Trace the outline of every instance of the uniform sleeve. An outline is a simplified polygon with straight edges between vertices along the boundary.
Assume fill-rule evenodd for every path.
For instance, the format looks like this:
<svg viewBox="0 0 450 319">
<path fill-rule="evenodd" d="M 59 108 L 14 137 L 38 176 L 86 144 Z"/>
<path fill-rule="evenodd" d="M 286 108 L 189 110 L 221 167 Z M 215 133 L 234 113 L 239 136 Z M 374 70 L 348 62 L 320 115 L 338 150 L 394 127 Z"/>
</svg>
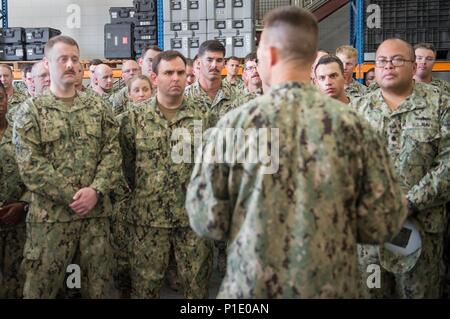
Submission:
<svg viewBox="0 0 450 319">
<path fill-rule="evenodd" d="M 67 179 L 58 172 L 55 169 L 45 156 L 37 122 L 37 112 L 31 101 L 27 101 L 20 107 L 15 116 L 13 134 L 13 141 L 17 163 L 21 177 L 28 190 L 37 193 L 50 199 L 55 202 L 65 205 L 72 203 L 72 198 L 76 191 L 71 184 L 67 183 Z"/>
<path fill-rule="evenodd" d="M 112 111 L 104 107 L 105 116 L 102 127 L 103 130 L 102 135 L 103 142 L 99 157 L 100 159 L 94 180 L 90 187 L 100 191 L 102 194 L 106 194 L 113 189 L 115 184 L 119 182 L 120 178 L 120 174 L 119 174 L 122 163 L 122 157 L 121 155 L 118 137 L 119 132 L 119 128 L 117 123 L 113 116 Z"/>
<path fill-rule="evenodd" d="M 213 161 L 208 159 L 208 155 L 213 151 L 220 136 L 218 129 L 213 128 L 212 133 L 207 139 L 201 152 L 197 153 L 196 162 L 187 191 L 186 202 L 186 209 L 188 213 L 191 227 L 197 234 L 217 240 L 222 240 L 226 239 L 229 232 L 232 205 L 230 201 L 228 190 L 229 168 L 227 164 L 221 163 L 213 163 Z"/>
<path fill-rule="evenodd" d="M 14 151 L 11 139 L 12 130 L 12 126 L 9 126 L 1 144 L 0 145 L 0 208 L 3 204 L 11 202 L 19 201 L 22 196 L 25 192 L 26 188 L 21 179 L 15 158 Z"/>
<path fill-rule="evenodd" d="M 441 101 L 440 128 L 440 140 L 438 149 L 438 153 L 435 159 L 433 167 L 424 176 L 417 185 L 413 186 L 408 192 L 407 197 L 418 210 L 424 210 L 444 204 L 449 201 L 450 195 L 450 97 L 447 95 L 442 95 Z"/>
<path fill-rule="evenodd" d="M 381 140 L 367 122 L 364 126 L 364 131 L 359 134 L 365 137 L 358 142 L 363 146 L 363 175 L 360 182 L 360 194 L 357 206 L 357 215 L 358 243 L 365 244 L 380 244 L 390 240 L 397 234 L 404 222 L 407 216 L 407 209 L 405 196 L 402 191 L 395 175 L 391 161 L 387 151 Z"/>
<path fill-rule="evenodd" d="M 136 156 L 135 135 L 134 122 L 134 113 L 131 111 L 127 111 L 120 116 L 120 129 L 119 138 L 123 161 L 122 170 L 123 168 L 124 175 L 128 185 L 132 190 L 135 188 L 135 170 Z"/>
</svg>

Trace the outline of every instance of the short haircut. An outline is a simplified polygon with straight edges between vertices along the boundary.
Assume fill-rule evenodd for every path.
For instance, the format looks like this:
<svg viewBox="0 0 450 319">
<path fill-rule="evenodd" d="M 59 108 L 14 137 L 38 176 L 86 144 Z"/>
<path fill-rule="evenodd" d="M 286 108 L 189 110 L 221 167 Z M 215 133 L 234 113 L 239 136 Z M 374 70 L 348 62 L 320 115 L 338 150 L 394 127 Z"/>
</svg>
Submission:
<svg viewBox="0 0 450 319">
<path fill-rule="evenodd" d="M 264 37 L 269 38 L 272 44 L 277 44 L 282 59 L 292 59 L 312 62 L 315 58 L 318 46 L 318 36 L 319 30 L 316 18 L 309 12 L 296 6 L 284 6 L 268 12 L 264 18 Z"/>
<path fill-rule="evenodd" d="M 152 50 L 158 52 L 163 52 L 163 50 L 159 47 L 156 45 L 153 45 L 146 47 L 142 50 L 141 55 L 141 57 L 144 57 L 146 53 L 150 50 Z"/>
<path fill-rule="evenodd" d="M 433 44 L 429 43 L 419 43 L 414 46 L 414 52 L 417 49 L 424 49 L 431 50 L 436 56 L 436 50 Z"/>
<path fill-rule="evenodd" d="M 37 71 L 38 67 L 43 66 L 45 67 L 45 65 L 43 61 L 40 61 L 36 63 L 32 66 L 31 73 L 32 71 L 32 76 L 34 77 L 38 76 Z"/>
<path fill-rule="evenodd" d="M 97 66 L 95 65 L 103 64 L 102 60 L 98 59 L 93 59 L 91 60 L 90 61 L 90 65 L 92 65 Z"/>
<path fill-rule="evenodd" d="M 326 56 L 322 56 L 317 63 L 315 68 L 314 73 L 316 76 L 316 71 L 319 65 L 325 65 L 333 63 L 337 63 L 341 72 L 342 76 L 344 73 L 344 67 L 342 62 L 337 56 L 333 55 L 324 55 Z"/>
<path fill-rule="evenodd" d="M 49 58 L 49 54 L 52 48 L 58 43 L 62 43 L 73 46 L 77 47 L 77 48 L 79 52 L 79 47 L 76 41 L 72 38 L 68 36 L 62 35 L 57 35 L 59 36 L 52 37 L 46 44 L 44 48 L 44 53 L 45 57 Z"/>
<path fill-rule="evenodd" d="M 199 58 L 198 54 L 196 54 L 193 59 L 193 63 L 195 63 Z"/>
<path fill-rule="evenodd" d="M 342 45 L 336 49 L 336 55 L 341 54 L 351 58 L 357 58 L 358 54 L 358 50 L 353 47 L 349 45 Z"/>
<path fill-rule="evenodd" d="M 175 51 L 170 50 L 168 51 L 164 51 L 156 56 L 153 60 L 152 65 L 152 69 L 154 73 L 158 75 L 159 70 L 158 69 L 159 65 L 162 60 L 167 61 L 171 61 L 177 58 L 181 58 L 184 63 L 186 66 L 186 59 L 183 54 L 179 53 L 181 52 Z"/>
<path fill-rule="evenodd" d="M 27 64 L 23 66 L 21 70 L 22 73 L 26 75 L 26 74 L 31 72 L 32 68 L 33 65 L 31 64 Z"/>
<path fill-rule="evenodd" d="M 410 56 L 411 60 L 415 61 L 415 51 L 412 45 L 408 42 L 402 39 L 398 38 L 391 38 L 384 40 L 378 47 L 376 52 L 376 56 L 378 56 L 378 51 L 380 46 L 386 42 L 391 41 L 395 41 L 400 42 L 406 45 L 408 49 Z"/>
<path fill-rule="evenodd" d="M 255 61 L 255 63 L 258 59 L 257 58 L 257 54 L 254 52 L 247 54 L 244 59 L 244 64 L 245 64 L 250 61 Z"/>
<path fill-rule="evenodd" d="M 240 60 L 238 57 L 234 56 L 229 56 L 231 57 L 227 58 L 227 63 L 232 60 L 237 61 L 240 63 L 241 58 Z"/>
<path fill-rule="evenodd" d="M 132 91 L 131 90 L 132 85 L 135 81 L 140 80 L 146 81 L 149 85 L 151 89 L 152 87 L 152 85 L 150 79 L 146 76 L 142 75 L 138 75 L 131 78 L 127 85 L 128 89 L 128 92 Z"/>
<path fill-rule="evenodd" d="M 225 58 L 226 50 L 224 46 L 220 41 L 216 40 L 207 40 L 201 44 L 198 52 L 198 56 L 199 58 L 204 56 L 206 52 L 218 52 L 222 53 Z"/>
<path fill-rule="evenodd" d="M 13 71 L 11 67 L 7 64 L 0 64 L 0 68 L 2 68 L 6 69 L 10 71 L 11 75 L 13 74 Z"/>
<path fill-rule="evenodd" d="M 190 59 L 191 58 L 186 58 L 186 66 L 188 66 L 193 67 L 194 63 L 194 60 Z"/>
</svg>

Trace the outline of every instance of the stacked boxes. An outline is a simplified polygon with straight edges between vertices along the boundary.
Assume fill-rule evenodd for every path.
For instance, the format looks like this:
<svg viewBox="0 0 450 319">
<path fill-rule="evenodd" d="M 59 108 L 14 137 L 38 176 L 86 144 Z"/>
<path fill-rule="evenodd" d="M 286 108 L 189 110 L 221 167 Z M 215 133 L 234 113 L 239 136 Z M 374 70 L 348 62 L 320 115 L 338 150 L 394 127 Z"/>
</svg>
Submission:
<svg viewBox="0 0 450 319">
<path fill-rule="evenodd" d="M 164 1 L 163 14 L 164 12 L 164 50 L 176 50 L 180 52 L 186 57 L 192 58 L 197 54 L 199 47 L 207 38 L 207 15 L 206 0 L 171 0 L 169 1 Z"/>
<path fill-rule="evenodd" d="M 177 50 L 183 53 L 187 57 L 192 58 L 197 54 L 199 46 L 203 41 L 214 39 L 221 41 L 227 49 L 227 56 L 234 55 L 239 57 L 243 57 L 254 50 L 255 26 L 254 28 L 255 4 L 255 0 L 202 0 L 198 1 L 190 0 L 172 0 L 168 1 L 164 1 L 164 50 Z"/>
<path fill-rule="evenodd" d="M 53 37 L 61 34 L 60 30 L 49 28 L 25 28 L 26 46 L 25 45 L 26 52 L 26 56 L 28 61 L 37 60 L 43 59 L 44 55 L 44 48 L 49 39 Z"/>
<path fill-rule="evenodd" d="M 48 40 L 57 35 L 61 34 L 60 30 L 44 27 L 46 28 L 8 28 L 0 29 L 0 60 L 7 61 L 15 61 L 28 60 L 30 61 L 43 59 L 44 55 L 44 47 Z"/>
<path fill-rule="evenodd" d="M 157 44 L 157 27 L 156 4 L 156 0 L 133 0 L 133 7 L 110 7 L 110 15 L 111 23 L 105 25 L 105 58 L 134 58 L 141 55 L 142 49 L 150 45 Z"/>
<path fill-rule="evenodd" d="M 157 8 L 155 0 L 133 0 L 133 4 L 136 11 L 136 16 L 139 22 L 135 25 L 134 32 L 134 51 L 136 56 L 141 56 L 143 50 L 147 47 L 151 45 L 157 45 L 158 41 L 157 34 L 157 15 L 156 10 Z"/>
<path fill-rule="evenodd" d="M 4 28 L 0 30 L 0 61 L 16 61 L 25 60 L 24 42 L 25 44 L 24 32 L 24 28 Z"/>
</svg>

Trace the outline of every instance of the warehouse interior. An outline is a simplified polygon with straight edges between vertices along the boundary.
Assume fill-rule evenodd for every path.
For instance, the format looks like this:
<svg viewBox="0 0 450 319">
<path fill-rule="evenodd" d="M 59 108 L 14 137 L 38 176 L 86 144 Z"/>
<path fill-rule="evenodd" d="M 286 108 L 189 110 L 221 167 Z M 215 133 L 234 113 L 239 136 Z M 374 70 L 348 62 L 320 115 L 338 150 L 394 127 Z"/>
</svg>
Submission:
<svg viewBox="0 0 450 319">
<path fill-rule="evenodd" d="M 184 65 L 183 70 L 189 66 L 188 61 L 194 64 L 190 66 L 195 69 L 200 63 L 196 64 L 199 58 L 199 50 L 203 43 L 214 40 L 227 51 L 223 59 L 224 66 L 231 60 L 239 60 L 236 74 L 229 74 L 232 70 L 225 66 L 220 71 L 222 87 L 215 97 L 204 94 L 201 97 L 221 104 L 222 100 L 232 100 L 226 94 L 224 81 L 237 81 L 229 84 L 238 97 L 238 89 L 232 86 L 238 86 L 236 83 L 242 82 L 242 94 L 235 100 L 245 105 L 251 105 L 252 101 L 263 96 L 268 98 L 270 86 L 266 88 L 264 80 L 257 84 L 260 86 L 252 91 L 247 87 L 252 77 L 245 78 L 245 72 L 261 73 L 258 68 L 260 67 L 260 61 L 257 58 L 260 52 L 258 51 L 261 36 L 264 31 L 264 16 L 271 11 L 285 6 L 294 6 L 309 11 L 318 23 L 318 51 L 314 50 L 315 53 L 322 52 L 324 56 L 331 59 L 342 60 L 339 56 L 340 53 L 335 50 L 344 46 L 346 50 L 350 49 L 356 62 L 350 75 L 350 83 L 345 83 L 345 90 L 347 90 L 351 84 L 363 87 L 363 93 L 355 92 L 355 96 L 350 91 L 344 91 L 344 84 L 342 84 L 341 104 L 363 103 L 364 97 L 370 96 L 368 99 L 383 98 L 379 83 L 373 79 L 372 82 L 366 82 L 370 73 L 375 74 L 375 70 L 390 66 L 397 69 L 416 61 L 391 55 L 390 59 L 384 57 L 381 60 L 376 56 L 377 49 L 382 45 L 386 39 L 397 38 L 409 43 L 412 49 L 416 44 L 433 44 L 429 47 L 423 46 L 418 48 L 433 52 L 434 57 L 423 58 L 429 63 L 433 63 L 432 72 L 433 81 L 437 80 L 441 87 L 438 89 L 431 85 L 424 84 L 427 87 L 419 92 L 431 92 L 433 89 L 437 97 L 436 100 L 443 105 L 438 105 L 443 108 L 433 108 L 429 105 L 429 109 L 433 109 L 432 115 L 419 113 L 425 108 L 421 103 L 414 114 L 416 122 L 408 126 L 404 119 L 401 124 L 393 123 L 396 113 L 393 115 L 390 112 L 381 129 L 378 129 L 377 133 L 385 133 L 382 137 L 388 139 L 391 144 L 388 147 L 389 152 L 396 147 L 408 148 L 407 151 L 394 149 L 399 158 L 406 161 L 411 160 L 407 168 L 399 174 L 399 178 L 403 193 L 405 185 L 416 191 L 419 187 L 427 187 L 440 194 L 429 195 L 415 195 L 417 200 L 425 202 L 435 195 L 437 204 L 416 206 L 408 196 L 410 196 L 408 192 L 402 199 L 394 203 L 394 199 L 391 204 L 403 207 L 398 209 L 406 212 L 402 222 L 415 218 L 418 216 L 413 214 L 419 214 L 423 209 L 431 221 L 428 223 L 420 220 L 402 228 L 402 224 L 385 226 L 387 233 L 396 227 L 399 233 L 407 237 L 405 247 L 410 249 L 412 236 L 415 236 L 414 246 L 418 241 L 420 248 L 415 248 L 414 254 L 408 252 L 408 257 L 413 256 L 414 262 L 416 262 L 422 252 L 422 247 L 429 244 L 435 248 L 434 254 L 438 250 L 442 254 L 442 286 L 440 292 L 432 294 L 432 289 L 424 284 L 425 288 L 422 288 L 431 294 L 424 293 L 424 296 L 432 296 L 431 298 L 450 298 L 450 223 L 449 196 L 445 202 L 445 194 L 450 193 L 450 187 L 447 179 L 450 178 L 450 167 L 447 161 L 450 155 L 449 122 L 445 122 L 448 118 L 450 103 L 445 111 L 445 103 L 450 101 L 450 0 L 1 0 L 1 13 L 0 13 L 0 65 L 7 65 L 11 70 L 15 88 L 25 88 L 25 95 L 30 94 L 19 105 L 16 110 L 20 108 L 20 112 L 25 112 L 26 106 L 41 96 L 26 92 L 26 76 L 23 70 L 44 61 L 45 68 L 48 68 L 48 60 L 44 57 L 44 48 L 49 40 L 61 35 L 67 36 L 75 40 L 79 47 L 82 76 L 81 89 L 91 90 L 96 75 L 95 66 L 101 65 L 110 71 L 113 83 L 94 92 L 86 93 L 85 95 L 99 93 L 105 104 L 111 105 L 114 124 L 117 124 L 118 145 L 122 148 L 120 154 L 122 156 L 120 165 L 109 171 L 110 176 L 115 176 L 117 170 L 125 175 L 125 164 L 121 163 L 127 160 L 127 154 L 134 162 L 140 160 L 136 150 L 142 142 L 142 147 L 146 152 L 156 152 L 164 147 L 161 144 L 153 143 L 152 138 L 167 138 L 168 134 L 160 132 L 150 135 L 150 138 L 138 134 L 139 126 L 145 127 L 145 121 L 153 121 L 153 115 L 146 118 L 142 114 L 146 112 L 138 107 L 135 110 L 130 107 L 140 103 L 155 103 L 158 107 L 159 87 L 155 79 L 160 75 L 150 69 L 149 73 L 144 72 L 144 58 L 150 50 L 156 50 L 157 52 L 176 51 L 183 56 Z M 359 294 L 347 294 L 347 283 L 343 282 L 337 291 L 326 284 L 317 289 L 319 292 L 315 293 L 314 288 L 300 292 L 296 290 L 295 284 L 287 280 L 289 288 L 285 288 L 285 290 L 273 288 L 283 280 L 272 273 L 273 268 L 264 271 L 262 263 L 266 262 L 267 260 L 255 262 L 253 265 L 251 260 L 238 266 L 228 259 L 231 254 L 234 258 L 242 252 L 238 249 L 234 251 L 234 255 L 230 253 L 230 242 L 215 240 L 211 246 L 211 253 L 213 256 L 210 261 L 213 269 L 209 270 L 207 276 L 209 278 L 207 295 L 199 298 L 215 298 L 218 296 L 226 298 L 303 298 L 303 292 L 309 298 L 353 298 Z M 153 269 L 150 273 L 155 276 L 155 273 L 164 277 L 161 279 L 162 286 L 158 292 L 147 296 L 153 296 L 148 298 L 183 299 L 193 297 L 183 292 L 182 286 L 186 283 L 180 281 L 179 270 L 177 275 L 176 264 L 182 257 L 175 256 L 174 248 L 171 246 L 170 257 L 168 255 L 166 268 L 163 271 L 162 275 Z M 210 189 L 205 186 L 210 184 L 200 183 L 196 193 L 200 194 L 205 188 L 213 193 L 223 191 L 235 200 L 241 200 L 243 202 L 249 199 L 260 199 L 261 194 L 243 194 L 235 195 L 243 189 L 236 186 L 234 178 L 240 174 L 251 174 L 242 169 L 243 173 L 239 172 L 224 179 L 221 174 L 229 173 L 228 169 L 205 173 L 210 178 L 228 182 L 227 187 Z M 34 130 L 27 131 L 32 121 L 27 122 L 21 128 L 20 121 L 13 125 L 12 114 L 10 119 L 4 114 L 5 123 L 9 123 L 1 133 L 5 132 L 5 142 L 0 144 L 0 152 L 2 147 L 10 147 L 14 154 L 19 154 L 21 149 L 20 143 L 24 141 L 19 134 L 27 135 Z M 393 184 L 398 182 L 393 172 L 391 177 L 391 167 L 387 166 L 393 164 L 392 172 L 402 166 L 397 162 L 390 163 L 384 153 L 378 154 L 380 162 L 386 160 L 386 176 L 369 176 L 374 180 L 369 180 L 365 172 L 360 174 L 368 179 L 364 181 L 369 185 L 367 188 L 373 187 L 376 194 L 389 193 L 391 190 L 375 183 L 378 182 L 377 178 L 387 180 Z M 19 294 L 3 294 L 5 290 L 1 288 L 3 273 L 8 274 L 6 270 L 2 270 L 2 258 L 6 258 L 6 249 L 2 245 L 7 246 L 6 235 L 2 235 L 2 215 L 5 211 L 2 207 L 11 202 L 0 197 L 0 298 L 14 298 L 14 296 L 22 296 L 22 286 Z M 228 222 L 231 223 L 232 218 L 238 219 L 241 223 L 246 217 L 244 213 L 241 217 L 242 207 L 237 206 L 229 209 L 232 213 L 223 225 L 215 221 L 205 226 L 205 229 L 217 227 L 216 233 L 209 234 L 211 238 L 219 236 L 221 228 L 229 227 Z M 150 95 L 144 99 L 136 97 L 136 101 L 131 98 L 132 84 L 130 79 L 148 84 Z M 270 278 L 270 280 L 259 286 L 248 288 L 247 293 L 224 294 L 225 288 L 231 291 L 240 285 L 244 286 L 253 279 Z M 47 151 L 50 144 L 58 141 L 65 133 L 42 135 L 48 140 L 42 142 L 41 157 L 34 162 L 37 168 L 41 164 L 40 159 L 49 152 Z M 325 95 L 337 99 L 320 88 L 319 90 L 318 77 L 316 73 L 318 66 L 317 63 L 323 60 L 318 58 L 311 68 L 311 75 L 309 75 L 307 84 Z M 208 206 L 211 211 L 217 212 L 211 207 L 219 203 L 221 209 L 228 208 L 228 201 L 221 198 L 215 198 L 211 202 L 199 195 L 197 207 Z M 68 291 L 64 285 L 60 287 L 56 298 L 77 299 L 85 297 L 78 286 L 74 291 Z M 250 272 L 249 277 L 252 278 L 242 282 L 228 282 L 228 286 L 223 283 L 234 275 L 230 273 L 230 265 L 234 266 L 233 271 L 237 272 Z M 365 205 L 369 206 L 376 202 L 384 209 L 385 203 L 379 198 L 373 199 L 372 203 L 359 202 L 351 203 L 352 209 L 355 207 L 362 210 L 357 212 L 361 214 L 356 217 L 366 216 Z M 195 74 L 196 80 L 189 85 L 183 86 L 183 93 L 187 100 L 196 88 L 200 87 L 200 71 Z M 283 237 L 284 243 L 278 243 L 278 237 L 276 235 L 272 243 L 271 240 L 264 240 L 265 246 L 276 246 L 282 253 L 285 248 L 282 244 L 289 246 L 291 238 Z M 127 78 L 123 71 L 126 63 L 131 62 L 139 68 L 139 76 Z M 430 178 L 412 186 L 405 171 L 416 169 L 414 178 L 421 174 Z M 24 205 L 23 211 L 28 213 L 30 202 L 43 195 L 34 189 L 31 199 L 26 197 L 16 201 Z M 129 271 L 125 280 L 127 282 L 124 289 L 121 285 L 120 298 L 128 299 L 133 296 L 133 290 L 129 287 Z M 311 186 L 327 174 L 328 166 L 317 170 L 317 173 L 311 180 Z M 82 136 L 79 141 L 93 137 L 104 136 L 102 132 L 93 131 L 80 134 Z M 267 177 L 257 177 L 253 188 L 259 192 Z M 331 125 L 332 120 L 327 118 L 320 122 L 326 132 L 336 127 Z M 322 222 L 321 216 L 304 220 L 305 226 L 310 224 L 319 225 Z M 332 277 L 347 271 L 358 271 L 357 266 L 332 271 Z M 232 243 L 239 246 L 248 239 L 249 244 L 262 238 L 258 234 L 257 239 L 244 237 L 240 242 L 238 240 Z M 155 186 L 159 181 L 160 175 L 152 177 L 147 180 L 147 187 L 150 189 L 155 182 Z M 85 186 L 95 191 L 96 200 L 108 197 L 95 187 Z M 392 277 L 398 277 L 411 270 L 410 260 L 407 261 L 408 271 L 392 271 Z M 335 62 L 339 73 L 341 69 L 342 77 L 344 77 L 346 61 Z M 345 188 L 345 192 L 351 192 L 353 189 L 365 190 L 365 184 L 349 186 Z M 174 123 L 170 122 L 174 117 L 169 118 L 165 112 L 161 117 L 167 128 Z M 327 243 L 319 243 L 321 252 L 329 253 L 335 249 L 328 247 Z M 26 258 L 40 250 L 27 244 Z M 179 171 L 171 171 L 170 165 L 165 163 L 162 171 L 181 175 Z M 287 201 L 298 193 L 286 187 Z M 290 272 L 289 275 L 297 279 L 303 275 L 302 270 Z M 226 118 L 230 113 L 237 114 L 234 109 L 237 105 L 229 106 L 232 111 L 224 114 L 220 114 L 220 119 Z M 235 237 L 243 234 L 239 232 L 235 227 L 228 231 L 227 235 L 233 234 Z M 192 184 L 195 176 L 190 175 L 182 180 L 188 185 Z M 434 245 L 437 235 L 442 235 L 442 246 Z M 174 238 L 181 235 L 175 232 L 167 235 L 171 242 L 176 240 Z M 423 277 L 431 276 L 434 279 L 432 271 L 427 269 L 422 273 Z M 56 127 L 56 130 L 65 125 L 63 120 L 52 126 L 51 124 L 48 127 Z M 44 219 L 48 217 L 45 209 L 40 210 L 39 217 Z M 406 292 L 405 294 L 394 298 L 405 298 L 405 299 L 421 298 L 421 297 L 410 297 Z M 2 171 L 0 166 L 0 186 L 6 188 L 1 179 L 6 170 Z M 194 196 L 184 188 L 180 196 Z M 308 150 L 315 154 L 320 147 L 310 146 Z M 250 209 L 265 210 L 253 202 Z M 172 180 L 165 184 L 172 195 L 170 188 L 175 184 Z M 67 185 L 56 185 L 58 190 L 63 193 Z M 435 115 L 443 122 L 429 124 L 433 120 Z M 365 254 L 360 252 L 363 250 L 355 244 L 355 251 L 358 251 L 360 257 Z M 258 295 L 258 292 L 273 289 L 272 293 Z M 259 252 L 259 245 L 250 255 L 255 257 Z M 438 165 L 440 169 L 427 174 L 427 171 Z M 309 272 L 306 276 L 316 278 L 316 271 Z M 145 176 L 132 176 L 134 181 L 142 180 Z M 366 165 L 365 158 L 353 166 Z M 22 176 L 24 175 L 24 168 L 20 165 L 20 175 L 17 168 L 17 174 Z M 89 121 L 88 129 L 94 126 L 96 119 Z M 172 211 L 180 211 L 188 210 L 186 207 L 178 207 Z M 423 239 L 426 233 L 432 237 L 428 242 Z M 126 151 L 124 145 L 135 147 L 132 152 L 128 149 Z M 127 116 L 137 122 L 129 125 Z M 54 103 L 60 103 L 60 100 L 65 100 L 61 97 L 55 98 Z M 135 170 L 133 174 L 143 167 L 138 165 L 133 167 Z M 208 117 L 208 124 L 215 121 L 216 118 Z M 375 254 L 377 259 L 380 254 L 379 251 L 368 251 Z M 132 142 L 129 141 L 122 142 L 121 137 L 124 140 L 133 136 Z M 264 227 L 269 227 L 274 220 L 266 221 L 267 223 Z M 283 220 L 283 227 L 290 229 L 290 226 Z M 401 142 L 396 143 L 396 134 L 399 134 Z M 120 282 L 123 279 L 121 276 L 118 280 L 115 276 L 113 282 Z M 304 142 L 305 135 L 302 132 L 300 144 Z M 197 116 L 197 113 L 188 114 L 186 118 Z M 117 251 L 127 251 L 124 246 L 118 249 L 115 247 Z M 32 145 L 34 143 L 39 144 L 36 139 L 30 138 Z M 366 121 L 372 125 L 379 119 Z M 131 206 L 121 207 L 122 210 L 130 210 Z M 303 164 L 305 168 L 310 163 L 306 159 Z M 370 237 L 370 230 L 363 234 L 368 238 Z M 143 230 L 135 230 L 135 236 L 140 232 L 146 233 Z M 336 156 L 334 160 L 337 161 L 345 157 Z M 9 140 L 6 140 L 6 132 L 9 129 Z M 130 191 L 132 182 L 125 186 Z M 291 177 L 286 174 L 282 177 L 287 180 Z M 286 264 L 293 261 L 287 258 L 284 261 Z M 416 78 L 411 77 L 411 81 L 415 85 Z M 305 239 L 314 232 L 312 231 L 304 236 Z M 5 99 L 9 97 L 5 88 L 3 90 L 6 96 Z M 299 172 L 307 169 L 296 167 Z M 121 195 L 112 192 L 114 195 L 108 194 L 112 197 Z M 249 223 L 261 217 L 253 217 Z M 387 240 L 378 244 L 391 243 Z M 379 164 L 371 162 L 370 165 L 377 166 Z M 440 209 L 447 213 L 437 216 L 441 213 Z M 379 113 L 385 115 L 386 110 L 381 111 Z M 25 217 L 20 222 L 25 225 Z M 28 244 L 30 231 L 26 237 Z M 347 247 L 347 242 L 344 240 L 343 246 Z M 276 263 L 268 258 L 268 263 Z M 300 253 L 297 262 L 301 263 Z M 422 84 L 419 84 L 419 90 L 422 90 Z M 425 102 L 427 93 L 423 93 Z M 223 122 L 217 118 L 217 124 Z M 58 160 L 64 155 L 58 154 Z M 194 171 L 200 175 L 203 171 Z M 327 137 L 320 137 L 328 142 Z M 52 166 L 57 172 L 57 165 Z M 335 185 L 329 180 L 328 185 Z M 139 119 L 137 110 L 141 111 Z M 43 130 L 47 128 L 46 125 L 42 125 Z M 204 112 L 210 116 L 209 110 Z M 447 180 L 439 184 L 439 180 Z M 132 258 L 122 256 L 116 258 Z M 246 268 L 250 263 L 253 267 Z M 151 58 L 156 61 L 156 55 Z M 404 98 L 409 102 L 409 96 Z M 120 104 L 123 110 L 116 106 Z M 431 154 L 437 154 L 433 159 Z M 380 214 L 386 213 L 380 209 Z M 359 238 L 359 233 L 353 237 Z M 326 200 L 319 196 L 324 203 Z M 49 83 L 45 89 L 49 90 Z M 277 271 L 285 265 L 279 266 Z M 0 125 L 3 123 L 0 116 Z M 420 153 L 423 149 L 426 154 Z M 391 238 L 399 239 L 394 235 Z M 380 93 L 378 97 L 374 92 Z M 2 195 L 2 189 L 0 188 L 0 195 Z M 124 182 L 129 176 L 124 177 Z M 55 206 L 60 205 L 55 201 Z M 280 207 L 285 207 L 283 202 Z M 337 215 L 332 215 L 337 220 Z M 347 232 L 347 227 L 342 232 Z M 31 68 L 25 72 L 31 72 Z M 3 135 L 0 135 L 0 143 Z M 365 154 L 365 151 L 357 151 Z M 40 185 L 46 185 L 43 181 Z M 270 193 L 270 189 L 264 191 Z M 314 213 L 314 207 L 310 209 Z M 123 228 L 120 231 L 127 232 Z M 406 235 L 400 231 L 406 231 Z M 41 255 L 35 258 L 43 258 Z M 320 263 L 328 263 L 321 260 Z M 254 63 L 248 66 L 247 63 Z M 388 130 L 388 133 L 381 130 Z M 342 289 L 340 296 L 339 289 Z M 127 123 L 130 127 L 125 127 Z M 166 190 L 161 190 L 163 194 Z M 193 295 L 195 299 L 198 295 Z M 330 63 L 325 61 L 323 64 Z M 141 122 L 138 123 L 137 117 Z M 171 227 L 161 226 L 172 229 Z M 285 69 L 287 74 L 289 70 Z M 429 77 L 431 83 L 431 75 Z"/>
</svg>

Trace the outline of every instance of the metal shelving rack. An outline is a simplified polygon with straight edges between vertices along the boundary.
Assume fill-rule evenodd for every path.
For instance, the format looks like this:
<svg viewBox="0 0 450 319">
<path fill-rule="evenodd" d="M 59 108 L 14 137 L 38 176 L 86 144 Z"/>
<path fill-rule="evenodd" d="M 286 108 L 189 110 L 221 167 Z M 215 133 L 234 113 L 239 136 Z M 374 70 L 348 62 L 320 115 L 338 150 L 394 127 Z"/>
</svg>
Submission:
<svg viewBox="0 0 450 319">
<path fill-rule="evenodd" d="M 164 49 L 164 24 L 163 5 L 163 0 L 157 0 L 157 25 L 158 43 L 158 47 L 162 49 Z"/>
<path fill-rule="evenodd" d="M 364 46 L 365 40 L 365 29 L 364 25 L 365 21 L 365 0 L 349 0 L 350 20 L 350 36 L 349 34 L 350 45 L 354 46 L 358 51 L 358 55 L 357 59 L 358 67 L 357 73 L 358 81 L 363 82 L 361 66 L 364 64 L 364 54 L 365 50 Z"/>
<path fill-rule="evenodd" d="M 3 28 L 7 28 L 8 26 L 8 0 L 0 0 L 1 2 L 1 9 L 0 18 L 2 22 L 2 26 Z"/>
</svg>

